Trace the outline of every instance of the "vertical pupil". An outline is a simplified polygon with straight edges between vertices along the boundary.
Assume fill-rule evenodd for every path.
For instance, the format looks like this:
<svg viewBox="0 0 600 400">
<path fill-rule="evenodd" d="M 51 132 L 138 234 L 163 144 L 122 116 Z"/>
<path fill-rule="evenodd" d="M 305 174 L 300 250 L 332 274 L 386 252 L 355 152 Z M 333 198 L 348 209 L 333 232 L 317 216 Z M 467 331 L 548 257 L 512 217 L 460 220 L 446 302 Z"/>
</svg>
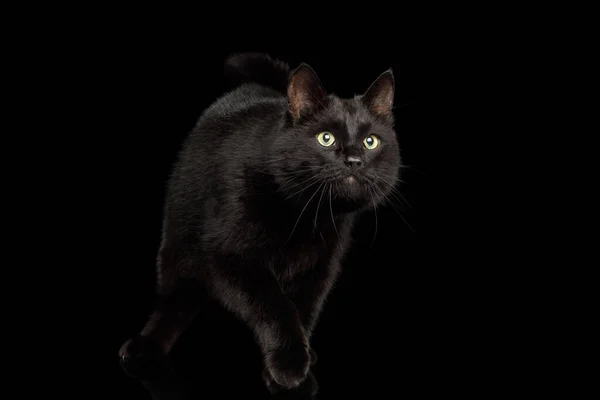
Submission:
<svg viewBox="0 0 600 400">
<path fill-rule="evenodd" d="M 373 143 L 373 139 L 372 137 L 368 137 L 367 140 L 368 145 L 372 145 Z"/>
<path fill-rule="evenodd" d="M 324 141 L 327 142 L 330 140 L 330 136 L 329 134 L 325 134 L 324 137 Z"/>
</svg>

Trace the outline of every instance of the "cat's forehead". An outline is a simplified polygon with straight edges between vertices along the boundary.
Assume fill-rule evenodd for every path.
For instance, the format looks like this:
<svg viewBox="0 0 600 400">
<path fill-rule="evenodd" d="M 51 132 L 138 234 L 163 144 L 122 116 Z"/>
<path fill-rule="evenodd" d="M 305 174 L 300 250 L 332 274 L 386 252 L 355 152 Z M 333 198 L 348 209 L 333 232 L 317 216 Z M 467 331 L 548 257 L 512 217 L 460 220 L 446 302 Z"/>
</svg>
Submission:
<svg viewBox="0 0 600 400">
<path fill-rule="evenodd" d="M 358 96 L 354 98 L 344 99 L 331 96 L 329 104 L 329 113 L 328 117 L 344 125 L 348 135 L 353 136 L 360 130 L 361 125 L 370 124 L 372 120 L 372 116 L 364 104 L 360 100 Z"/>
<path fill-rule="evenodd" d="M 345 98 L 343 99 L 338 97 L 332 96 L 329 103 L 331 111 L 332 111 L 337 115 L 341 117 L 350 118 L 350 119 L 355 118 L 366 120 L 370 119 L 371 116 L 367 108 L 360 100 L 359 96 L 352 98 Z"/>
</svg>

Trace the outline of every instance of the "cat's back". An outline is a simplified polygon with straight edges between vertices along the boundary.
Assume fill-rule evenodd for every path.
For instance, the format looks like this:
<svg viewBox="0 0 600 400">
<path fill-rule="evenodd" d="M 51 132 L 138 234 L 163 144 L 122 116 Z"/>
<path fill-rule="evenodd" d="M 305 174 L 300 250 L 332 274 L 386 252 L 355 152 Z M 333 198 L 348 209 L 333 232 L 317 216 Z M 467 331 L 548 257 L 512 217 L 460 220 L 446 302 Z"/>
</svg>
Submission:
<svg viewBox="0 0 600 400">
<path fill-rule="evenodd" d="M 271 88 L 252 83 L 246 83 L 220 97 L 201 114 L 196 125 L 184 142 L 173 169 L 169 182 L 166 209 L 170 219 L 189 220 L 205 219 L 207 214 L 215 215 L 220 213 L 221 206 L 226 206 L 231 193 L 239 191 L 245 168 L 249 165 L 258 165 L 264 155 L 265 144 L 277 131 L 285 115 L 287 108 L 287 100 L 283 94 Z"/>
<path fill-rule="evenodd" d="M 269 117 L 264 112 L 281 112 L 285 110 L 287 103 L 286 97 L 278 91 L 269 87 L 254 83 L 246 83 L 226 93 L 217 99 L 207 108 L 198 121 L 197 127 L 201 127 L 205 124 L 212 121 L 217 120 L 225 122 L 236 122 L 232 118 L 241 114 L 245 114 L 251 117 Z"/>
<path fill-rule="evenodd" d="M 185 142 L 183 153 L 191 158 L 182 162 L 193 163 L 199 162 L 207 166 L 214 163 L 222 163 L 228 160 L 236 160 L 236 156 L 246 156 L 257 155 L 261 148 L 261 143 L 275 130 L 285 114 L 287 105 L 285 96 L 273 89 L 256 84 L 244 84 L 220 97 L 202 113 L 196 125 Z"/>
</svg>

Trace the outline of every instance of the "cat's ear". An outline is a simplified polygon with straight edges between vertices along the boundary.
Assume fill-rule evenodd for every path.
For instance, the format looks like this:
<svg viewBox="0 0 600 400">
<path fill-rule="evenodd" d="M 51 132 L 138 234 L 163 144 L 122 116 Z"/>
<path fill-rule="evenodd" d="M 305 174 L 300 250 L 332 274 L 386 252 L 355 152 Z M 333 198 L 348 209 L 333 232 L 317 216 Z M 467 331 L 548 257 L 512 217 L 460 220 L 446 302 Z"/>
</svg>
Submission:
<svg viewBox="0 0 600 400">
<path fill-rule="evenodd" d="M 393 119 L 393 109 L 395 86 L 394 78 L 392 70 L 390 69 L 382 73 L 371 85 L 367 90 L 362 97 L 362 100 L 373 114 L 389 119 Z"/>
<path fill-rule="evenodd" d="M 293 71 L 289 80 L 287 91 L 289 110 L 294 119 L 298 119 L 307 114 L 317 111 L 320 107 L 324 105 L 327 94 L 320 82 L 316 74 L 312 68 L 306 64 L 303 63 Z"/>
</svg>

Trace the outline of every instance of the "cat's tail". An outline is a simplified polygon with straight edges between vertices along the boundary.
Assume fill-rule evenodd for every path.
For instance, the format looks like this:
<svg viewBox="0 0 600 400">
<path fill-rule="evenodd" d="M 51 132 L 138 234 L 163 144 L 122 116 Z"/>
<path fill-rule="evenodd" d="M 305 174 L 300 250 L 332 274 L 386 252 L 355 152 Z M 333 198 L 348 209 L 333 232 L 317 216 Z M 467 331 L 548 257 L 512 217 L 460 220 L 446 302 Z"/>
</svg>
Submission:
<svg viewBox="0 0 600 400">
<path fill-rule="evenodd" d="M 233 53 L 226 59 L 224 67 L 226 78 L 233 87 L 248 82 L 253 82 L 270 87 L 285 94 L 287 91 L 287 87 L 290 74 L 290 68 L 288 64 L 282 61 L 273 58 L 265 53 L 247 52 L 241 53 Z"/>
</svg>

